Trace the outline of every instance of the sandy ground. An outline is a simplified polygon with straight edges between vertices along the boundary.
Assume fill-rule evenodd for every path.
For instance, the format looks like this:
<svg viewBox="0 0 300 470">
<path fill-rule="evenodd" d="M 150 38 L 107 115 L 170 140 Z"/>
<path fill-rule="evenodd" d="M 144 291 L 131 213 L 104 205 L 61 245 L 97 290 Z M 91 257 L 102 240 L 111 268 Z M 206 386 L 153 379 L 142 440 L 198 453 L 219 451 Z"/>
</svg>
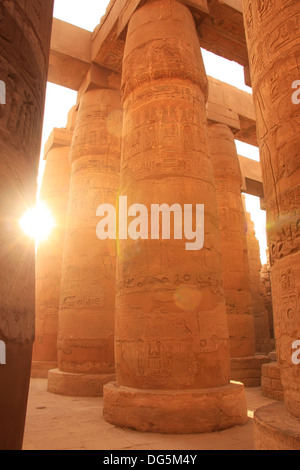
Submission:
<svg viewBox="0 0 300 470">
<path fill-rule="evenodd" d="M 78 398 L 59 396 L 47 392 L 47 379 L 31 379 L 27 416 L 23 448 L 25 450 L 253 450 L 254 446 L 253 437 L 253 413 L 257 408 L 273 402 L 273 400 L 262 397 L 260 388 L 246 388 L 249 421 L 246 425 L 214 433 L 183 435 L 177 435 L 142 433 L 127 429 L 118 428 L 105 422 L 102 415 L 102 408 L 103 402 L 101 398 Z"/>
</svg>

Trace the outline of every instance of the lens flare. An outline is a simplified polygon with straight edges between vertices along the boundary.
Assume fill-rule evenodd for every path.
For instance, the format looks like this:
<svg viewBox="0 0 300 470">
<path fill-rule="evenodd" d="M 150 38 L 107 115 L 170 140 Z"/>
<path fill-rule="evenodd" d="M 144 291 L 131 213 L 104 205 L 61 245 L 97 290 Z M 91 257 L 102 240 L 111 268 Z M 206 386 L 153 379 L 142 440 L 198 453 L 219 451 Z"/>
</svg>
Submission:
<svg viewBox="0 0 300 470">
<path fill-rule="evenodd" d="M 51 232 L 55 226 L 55 222 L 53 217 L 51 213 L 44 202 L 39 202 L 36 206 L 30 209 L 24 214 L 19 223 L 24 233 L 35 240 L 36 244 L 38 244 L 42 241 L 48 239 Z"/>
</svg>

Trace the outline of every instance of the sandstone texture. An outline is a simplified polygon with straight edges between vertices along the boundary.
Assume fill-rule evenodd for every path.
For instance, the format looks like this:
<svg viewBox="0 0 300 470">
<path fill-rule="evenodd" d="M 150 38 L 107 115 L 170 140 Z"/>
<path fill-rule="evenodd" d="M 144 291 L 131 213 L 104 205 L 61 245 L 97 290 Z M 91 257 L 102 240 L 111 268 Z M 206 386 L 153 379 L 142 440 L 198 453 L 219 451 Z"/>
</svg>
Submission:
<svg viewBox="0 0 300 470">
<path fill-rule="evenodd" d="M 90 375 L 99 375 L 99 381 L 92 380 L 95 385 L 92 395 L 97 396 L 102 392 L 103 379 L 102 374 L 111 381 L 114 377 L 114 324 L 117 244 L 115 240 L 99 240 L 96 235 L 96 228 L 98 220 L 96 216 L 97 208 L 101 203 L 115 204 L 119 187 L 122 116 L 119 91 L 113 88 L 107 89 L 88 87 L 80 99 L 77 118 L 70 152 L 71 174 L 65 239 L 62 268 L 58 329 L 58 369 L 50 372 L 48 390 L 70 396 L 75 394 L 72 384 L 83 380 L 82 374 L 86 376 L 87 386 L 91 392 Z M 68 376 L 63 381 L 60 373 L 77 374 L 72 382 Z"/>
<path fill-rule="evenodd" d="M 138 405 L 141 397 L 147 396 L 148 402 L 158 403 L 158 393 L 165 404 L 171 396 L 191 393 L 185 422 L 199 413 L 212 426 L 221 425 L 216 414 L 211 415 L 206 399 L 198 399 L 198 393 L 212 401 L 216 389 L 230 386 L 229 340 L 222 280 L 217 202 L 207 138 L 206 102 L 208 94 L 207 81 L 193 19 L 189 10 L 179 2 L 159 0 L 147 3 L 135 12 L 129 23 L 123 63 L 122 92 L 124 115 L 120 194 L 128 196 L 128 204 L 141 203 L 150 209 L 150 204 L 205 204 L 205 242 L 202 250 L 186 251 L 185 241 L 172 238 L 156 240 L 120 240 L 117 273 L 115 348 L 116 354 L 116 385 L 104 386 L 104 417 L 114 423 L 139 429 L 142 421 L 144 431 L 156 429 L 149 408 Z M 160 432 L 185 432 L 186 426 L 175 419 L 165 420 L 159 424 Z M 132 401 L 133 410 L 123 406 L 124 398 L 133 394 L 137 398 Z M 243 386 L 239 384 L 239 407 L 243 410 Z M 193 432 L 202 432 L 203 424 L 200 419 L 195 424 Z M 170 405 L 170 415 L 176 416 L 178 407 Z M 233 421 L 223 421 L 224 427 L 233 425 Z M 241 424 L 241 416 L 236 416 L 236 424 Z M 242 412 L 242 420 L 246 420 L 246 414 Z"/>
<path fill-rule="evenodd" d="M 54 227 L 46 240 L 42 240 L 38 245 L 36 251 L 36 318 L 35 322 L 36 326 L 35 342 L 33 349 L 32 377 L 47 378 L 48 370 L 57 367 L 57 338 L 62 262 L 64 243 L 71 168 L 69 160 L 69 155 L 76 116 L 76 107 L 69 112 L 69 121 L 67 127 L 62 129 L 54 129 L 45 146 L 45 153 L 44 158 L 46 162 L 39 199 L 46 206 L 54 220 Z"/>
</svg>

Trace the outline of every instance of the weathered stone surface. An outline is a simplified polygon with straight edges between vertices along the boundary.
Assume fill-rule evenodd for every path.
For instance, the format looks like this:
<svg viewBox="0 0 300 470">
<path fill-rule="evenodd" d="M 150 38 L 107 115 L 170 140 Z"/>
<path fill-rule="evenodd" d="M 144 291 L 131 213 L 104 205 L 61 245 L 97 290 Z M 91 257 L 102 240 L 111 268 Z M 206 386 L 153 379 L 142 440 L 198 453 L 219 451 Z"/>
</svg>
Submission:
<svg viewBox="0 0 300 470">
<path fill-rule="evenodd" d="M 248 46 L 250 71 L 257 119 L 257 126 L 265 193 L 267 216 L 268 239 L 270 258 L 276 345 L 281 372 L 281 378 L 285 395 L 285 404 L 289 412 L 300 419 L 300 367 L 292 362 L 292 343 L 300 338 L 300 310 L 299 306 L 300 280 L 300 251 L 299 222 L 300 213 L 299 196 L 300 167 L 299 150 L 300 145 L 299 116 L 300 107 L 292 101 L 292 83 L 299 78 L 300 36 L 299 24 L 300 18 L 299 2 L 295 0 L 278 0 L 257 2 L 253 0 L 243 0 L 244 12 L 244 21 Z"/>
<path fill-rule="evenodd" d="M 241 381 L 246 386 L 259 386 L 261 381 L 261 363 L 255 355 L 256 347 L 254 315 L 247 244 L 246 229 L 246 221 L 241 194 L 242 176 L 233 134 L 230 128 L 222 124 L 211 124 L 208 129 L 209 145 L 212 158 L 218 203 L 221 240 L 223 280 L 230 341 L 231 365 L 230 379 Z M 270 362 L 269 358 L 263 356 L 264 362 Z M 250 359 L 253 363 L 252 367 L 248 364 Z M 258 352 L 265 352 L 258 349 Z"/>
<path fill-rule="evenodd" d="M 51 40 L 50 55 L 48 75 L 48 80 L 59 85 L 76 90 L 79 88 L 84 78 L 90 67 L 91 61 L 92 33 L 88 31 L 65 22 L 54 17 L 53 22 Z"/>
<path fill-rule="evenodd" d="M 248 421 L 244 386 L 236 381 L 227 385 L 210 389 L 194 390 L 145 390 L 116 386 L 115 382 L 104 386 L 104 398 L 106 405 L 104 409 L 104 418 L 112 424 L 136 429 L 141 432 L 172 433 L 182 434 L 201 433 L 218 431 L 238 425 L 243 425 Z"/>
<path fill-rule="evenodd" d="M 200 43 L 202 47 L 224 57 L 230 60 L 234 60 L 245 66 L 248 64 L 248 57 L 243 24 L 242 4 L 240 0 L 180 0 L 178 1 L 190 8 L 195 22 Z M 95 30 L 93 34 L 92 61 L 98 64 L 117 72 L 121 72 L 122 62 L 122 58 L 125 45 L 124 37 L 128 23 L 131 17 L 139 6 L 143 4 L 142 0 L 111 0 L 107 8 L 106 13 L 101 20 L 100 24 Z"/>
<path fill-rule="evenodd" d="M 231 352 L 231 357 L 240 357 L 255 356 L 255 335 L 252 299 L 250 289 L 249 267 L 247 251 L 245 218 L 241 196 L 241 186 L 242 180 L 238 157 L 232 132 L 228 126 L 213 123 L 208 129 L 209 143 L 214 172 L 214 178 L 217 194 L 219 214 L 221 241 L 223 279 L 230 338 Z"/>
<path fill-rule="evenodd" d="M 262 372 L 262 366 L 265 364 L 270 362 L 270 358 L 267 356 L 258 354 L 250 357 L 232 358 L 230 362 L 231 368 L 231 380 L 235 380 L 237 381 L 241 380 L 245 387 L 257 387 L 261 386 Z"/>
<path fill-rule="evenodd" d="M 287 412 L 285 405 L 282 403 L 276 403 L 259 408 L 254 414 L 254 432 L 255 450 L 300 450 L 300 421 Z"/>
<path fill-rule="evenodd" d="M 264 193 L 262 175 L 260 162 L 258 162 L 249 158 L 239 155 L 239 159 L 240 167 L 242 174 L 242 185 L 241 189 L 243 193 L 249 194 L 260 198 L 261 208 L 262 206 L 262 200 L 264 197 Z M 236 136 L 237 140 L 241 140 L 239 136 Z"/>
<path fill-rule="evenodd" d="M 248 63 L 248 54 L 243 23 L 242 4 L 241 0 L 208 0 L 209 10 L 209 17 L 202 20 L 197 23 L 197 30 L 201 47 L 221 56 L 239 63 L 246 67 Z"/>
<path fill-rule="evenodd" d="M 262 367 L 262 384 L 261 382 L 262 390 L 262 395 L 279 401 L 283 401 L 284 397 L 283 387 L 282 387 L 279 364 L 276 362 L 268 364 L 264 364 Z"/>
<path fill-rule="evenodd" d="M 58 334 L 58 372 L 51 371 L 51 377 L 56 374 L 56 379 L 49 380 L 48 387 L 50 392 L 74 395 L 73 383 L 87 381 L 87 389 L 92 390 L 90 386 L 90 375 L 100 375 L 111 380 L 114 376 L 114 314 L 115 310 L 116 254 L 117 246 L 115 240 L 102 241 L 97 238 L 96 231 L 98 220 L 96 216 L 97 207 L 101 204 L 115 204 L 119 188 L 122 115 L 119 90 L 94 88 L 87 90 L 81 99 L 70 153 L 71 175 L 65 243 L 63 259 Z M 74 374 L 74 380 L 61 379 L 61 373 Z M 93 394 L 98 395 L 100 390 L 95 389 Z M 83 390 L 82 384 L 77 390 Z M 98 383 L 102 383 L 101 376 Z"/>
<path fill-rule="evenodd" d="M 216 79 L 212 77 L 208 77 L 209 87 L 209 95 L 207 105 L 207 114 L 208 122 L 225 124 L 230 127 L 236 139 L 252 145 L 257 146 L 256 128 L 255 115 L 252 95 L 235 87 Z M 258 163 L 246 158 L 248 166 L 246 169 L 247 171 L 249 166 Z M 255 174 L 253 179 L 257 179 L 260 175 Z"/>
<path fill-rule="evenodd" d="M 0 340 L 6 342 L 6 365 L 0 365 L 0 450 L 21 449 L 26 409 L 34 328 L 34 242 L 21 233 L 19 221 L 27 209 L 35 204 L 35 198 L 43 115 L 52 18 L 53 1 L 43 2 L 36 0 L 21 1 L 3 0 L 0 6 L 0 78 L 6 84 L 6 105 L 0 105 L 0 130 L 1 152 L 0 168 L 1 180 L 0 188 L 1 214 L 0 231 L 1 235 L 0 254 Z"/>
<path fill-rule="evenodd" d="M 104 385 L 113 380 L 115 380 L 115 374 L 84 374 L 63 372 L 57 369 L 49 370 L 48 377 L 48 390 L 52 393 L 69 396 L 80 397 L 101 397 L 103 394 L 103 389 Z"/>
<path fill-rule="evenodd" d="M 58 129 L 53 131 L 45 147 L 45 155 L 46 163 L 39 197 L 41 202 L 45 203 L 55 222 L 55 226 L 46 240 L 42 240 L 37 247 L 36 254 L 36 332 L 33 350 L 33 364 L 31 376 L 47 378 L 49 369 L 57 368 L 57 337 L 62 261 L 64 242 L 71 167 L 69 160 L 69 155 L 74 127 L 73 123 L 76 118 L 76 107 L 69 112 L 75 115 L 73 119 L 69 115 L 69 124 L 66 129 Z"/>
<path fill-rule="evenodd" d="M 117 384 L 104 387 L 104 415 L 110 422 L 139 429 L 142 421 L 143 428 L 152 431 L 156 428 L 155 420 L 161 432 L 186 432 L 187 427 L 174 417 L 179 407 L 170 407 L 171 423 L 159 419 L 160 404 L 157 397 L 159 393 L 164 404 L 168 403 L 170 395 L 190 394 L 189 405 L 185 421 L 196 415 L 205 415 L 206 400 L 197 400 L 197 394 L 204 393 L 210 401 L 210 388 L 227 386 L 229 382 L 229 342 L 221 273 L 217 203 L 213 182 L 213 173 L 207 145 L 205 106 L 208 94 L 206 77 L 192 15 L 187 8 L 174 0 L 167 1 L 157 0 L 146 4 L 137 11 L 130 20 L 124 56 L 122 84 L 124 112 L 123 147 L 120 194 L 128 197 L 128 205 L 135 203 L 144 204 L 150 213 L 150 204 L 205 204 L 205 240 L 203 250 L 185 251 L 185 240 L 144 240 L 119 240 L 119 247 L 116 308 L 116 362 Z M 133 403 L 134 411 L 123 407 L 124 399 L 133 389 L 139 398 L 144 392 L 157 410 L 154 417 L 148 408 L 139 407 L 137 402 Z M 217 426 L 218 415 L 207 413 L 212 430 Z M 202 432 L 203 424 L 198 419 L 193 432 Z M 243 396 L 239 395 L 239 406 L 243 409 Z M 235 424 L 242 423 L 239 415 Z"/>
</svg>

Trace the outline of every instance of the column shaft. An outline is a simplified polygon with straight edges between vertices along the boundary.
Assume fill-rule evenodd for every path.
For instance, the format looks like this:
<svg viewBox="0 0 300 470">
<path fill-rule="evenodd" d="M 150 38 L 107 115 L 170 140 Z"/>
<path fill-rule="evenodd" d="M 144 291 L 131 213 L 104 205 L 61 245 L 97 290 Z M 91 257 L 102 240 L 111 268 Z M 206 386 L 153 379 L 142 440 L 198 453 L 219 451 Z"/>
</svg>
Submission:
<svg viewBox="0 0 300 470">
<path fill-rule="evenodd" d="M 253 309 L 255 332 L 255 336 L 256 352 L 267 354 L 272 350 L 272 345 L 270 335 L 269 319 L 267 310 L 265 308 L 261 288 L 260 270 L 262 268 L 260 256 L 260 248 L 258 239 L 256 237 L 254 226 L 250 213 L 246 212 L 247 242 L 247 246 L 249 266 L 250 289 L 253 303 Z"/>
<path fill-rule="evenodd" d="M 252 299 L 250 290 L 249 267 L 247 252 L 246 229 L 246 224 L 241 195 L 242 176 L 232 131 L 227 125 L 213 124 L 208 127 L 209 142 L 213 165 L 218 202 L 221 238 L 222 266 L 228 323 L 231 346 L 231 357 L 246 357 L 255 355 L 255 336 Z"/>
<path fill-rule="evenodd" d="M 81 98 L 70 155 L 71 167 L 71 175 L 66 233 L 63 260 L 58 333 L 58 370 L 49 371 L 48 389 L 52 392 L 69 395 L 86 396 L 102 395 L 103 384 L 114 378 L 114 333 L 116 262 L 116 240 L 101 241 L 97 238 L 96 229 L 98 220 L 96 216 L 97 209 L 100 204 L 115 204 L 119 187 L 120 154 L 122 114 L 119 89 L 87 89 Z"/>
<path fill-rule="evenodd" d="M 133 427 L 138 430 L 160 432 L 204 432 L 244 422 L 243 391 L 240 385 L 229 385 L 229 342 L 222 283 L 217 205 L 210 158 L 207 150 L 206 119 L 207 79 L 203 64 L 193 18 L 187 7 L 173 0 L 148 2 L 134 14 L 130 21 L 124 55 L 122 86 L 124 109 L 123 144 L 120 195 L 128 197 L 128 205 L 141 204 L 147 208 L 148 215 L 144 216 L 149 223 L 146 236 L 120 240 L 117 276 L 116 320 L 116 361 L 117 383 L 104 386 L 104 416 L 111 423 Z M 193 204 L 195 224 L 195 204 L 205 204 L 205 240 L 203 249 L 187 251 L 184 239 L 175 239 L 173 230 L 169 239 L 153 239 L 150 232 L 152 204 L 176 206 L 180 218 L 185 204 Z M 225 394 L 228 400 L 228 414 L 226 418 L 221 410 Z M 235 406 L 231 398 L 235 395 L 239 408 L 235 418 L 232 413 Z"/>
<path fill-rule="evenodd" d="M 268 362 L 271 360 L 263 355 L 255 356 L 256 351 L 255 338 L 255 328 L 253 312 L 253 301 L 251 293 L 246 233 L 246 221 L 241 194 L 242 176 L 233 134 L 228 126 L 221 124 L 211 124 L 208 130 L 210 148 L 213 164 L 218 203 L 220 224 L 222 259 L 222 267 L 231 350 L 231 379 L 241 381 L 247 386 L 259 386 L 261 382 L 261 367 L 264 362 Z"/>
<path fill-rule="evenodd" d="M 46 163 L 39 198 L 40 202 L 46 205 L 53 218 L 55 225 L 48 238 L 41 241 L 37 247 L 36 255 L 36 332 L 33 350 L 32 377 L 48 378 L 48 370 L 57 368 L 57 337 L 62 261 L 66 224 L 67 209 L 71 168 L 69 160 L 70 149 L 74 127 L 64 129 L 54 129 L 45 147 L 45 154 Z M 73 115 L 73 121 L 76 117 L 76 110 L 72 109 L 69 115 Z"/>
<path fill-rule="evenodd" d="M 3 0 L 0 6 L 0 78 L 5 84 L 5 104 L 0 104 L 0 202 L 0 231 L 1 235 L 0 252 L 0 340 L 6 344 L 6 364 L 0 366 L 0 450 L 13 450 L 20 449 L 22 445 L 30 373 L 32 346 L 34 338 L 34 287 L 35 277 L 34 268 L 35 250 L 34 241 L 22 234 L 19 222 L 25 211 L 35 205 L 36 187 L 44 107 L 53 6 L 53 1 L 42 2 L 37 0 Z"/>
<path fill-rule="evenodd" d="M 267 215 L 268 240 L 270 259 L 275 335 L 278 359 L 280 366 L 286 409 L 295 417 L 300 418 L 300 365 L 293 361 L 294 343 L 300 339 L 300 253 L 299 220 L 300 216 L 299 193 L 300 169 L 299 149 L 300 145 L 300 129 L 299 120 L 300 106 L 294 98 L 294 83 L 300 79 L 299 61 L 300 53 L 300 6 L 298 0 L 279 0 L 265 1 L 243 0 L 245 29 L 249 55 L 250 71 L 257 122 L 257 129 L 263 175 L 265 199 Z M 267 415 L 262 412 L 256 412 L 256 422 L 261 432 L 256 435 L 262 436 L 271 428 L 268 424 L 264 429 L 263 424 Z M 287 426 L 287 417 L 282 409 L 282 422 L 285 421 L 279 432 L 284 434 Z M 293 447 L 297 441 L 300 446 L 300 421 L 297 439 L 294 434 L 290 443 Z M 282 404 L 273 410 L 277 417 Z M 282 437 L 277 440 L 282 444 L 288 441 Z M 295 419 L 290 422 L 296 433 Z M 280 417 L 277 422 L 280 428 Z"/>
</svg>

